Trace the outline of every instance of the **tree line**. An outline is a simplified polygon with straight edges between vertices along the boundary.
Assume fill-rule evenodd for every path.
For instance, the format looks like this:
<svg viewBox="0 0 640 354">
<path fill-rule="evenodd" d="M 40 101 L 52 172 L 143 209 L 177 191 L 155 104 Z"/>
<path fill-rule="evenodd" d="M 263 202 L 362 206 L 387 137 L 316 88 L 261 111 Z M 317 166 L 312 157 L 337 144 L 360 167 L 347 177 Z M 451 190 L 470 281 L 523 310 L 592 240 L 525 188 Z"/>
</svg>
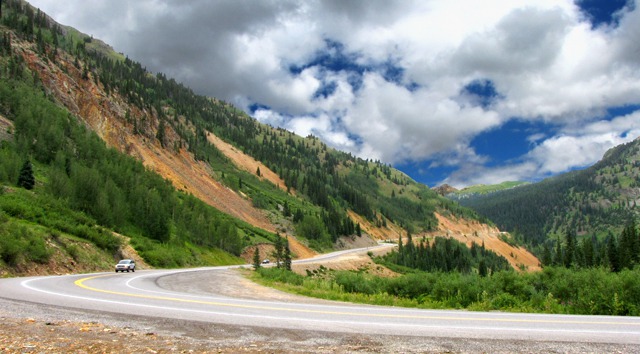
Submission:
<svg viewBox="0 0 640 354">
<path fill-rule="evenodd" d="M 436 237 L 432 240 L 421 239 L 417 244 L 413 241 L 411 233 L 407 231 L 407 240 L 403 243 L 402 238 L 398 239 L 398 249 L 389 253 L 382 258 L 386 264 L 392 264 L 412 269 L 430 272 L 452 272 L 469 273 L 474 271 L 483 276 L 491 275 L 495 272 L 513 270 L 505 258 L 484 247 L 484 242 L 481 246 L 473 242 L 471 247 L 452 238 Z"/>
<path fill-rule="evenodd" d="M 578 241 L 575 233 L 571 231 L 565 232 L 563 241 L 559 236 L 555 241 L 551 240 L 544 244 L 544 250 L 541 259 L 543 266 L 562 266 L 568 268 L 596 268 L 601 267 L 616 273 L 624 269 L 631 269 L 640 264 L 640 237 L 635 220 L 631 220 L 617 237 L 610 233 L 606 238 L 598 239 L 595 235 L 587 236 Z"/>
</svg>

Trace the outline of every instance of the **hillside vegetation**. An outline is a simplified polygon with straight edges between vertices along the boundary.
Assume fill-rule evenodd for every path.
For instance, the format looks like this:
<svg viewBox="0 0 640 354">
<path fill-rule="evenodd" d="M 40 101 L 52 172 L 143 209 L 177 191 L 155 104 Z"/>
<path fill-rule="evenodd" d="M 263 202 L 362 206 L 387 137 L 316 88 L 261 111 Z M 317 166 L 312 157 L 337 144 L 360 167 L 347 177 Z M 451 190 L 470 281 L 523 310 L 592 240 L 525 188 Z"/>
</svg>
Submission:
<svg viewBox="0 0 640 354">
<path fill-rule="evenodd" d="M 141 65 L 114 51 L 102 42 L 56 23 L 40 11 L 19 0 L 2 1 L 0 54 L 1 72 L 2 153 L 0 182 L 5 185 L 3 197 L 14 195 L 21 166 L 32 163 L 35 178 L 32 193 L 38 198 L 46 198 L 84 218 L 80 224 L 106 235 L 116 232 L 130 237 L 131 243 L 150 264 L 156 266 L 176 266 L 238 262 L 237 256 L 256 245 L 273 243 L 279 235 L 287 235 L 294 257 L 313 254 L 309 247 L 318 251 L 330 250 L 343 237 L 372 237 L 378 239 L 396 239 L 407 232 L 430 237 L 452 235 L 450 228 L 443 228 L 441 220 L 484 227 L 475 212 L 443 198 L 392 167 L 377 161 L 364 160 L 330 148 L 313 136 L 300 137 L 290 132 L 261 124 L 226 102 L 201 96 L 161 73 L 152 74 Z M 100 243 L 95 237 L 73 233 L 58 225 L 48 231 Z M 21 213 L 4 210 L 4 215 L 12 221 L 26 220 Z M 116 248 L 97 246 L 110 253 Z M 496 229 L 486 237 L 498 238 Z M 28 222 L 38 224 L 43 221 L 37 218 Z M 500 240 L 505 249 L 512 247 Z"/>
</svg>

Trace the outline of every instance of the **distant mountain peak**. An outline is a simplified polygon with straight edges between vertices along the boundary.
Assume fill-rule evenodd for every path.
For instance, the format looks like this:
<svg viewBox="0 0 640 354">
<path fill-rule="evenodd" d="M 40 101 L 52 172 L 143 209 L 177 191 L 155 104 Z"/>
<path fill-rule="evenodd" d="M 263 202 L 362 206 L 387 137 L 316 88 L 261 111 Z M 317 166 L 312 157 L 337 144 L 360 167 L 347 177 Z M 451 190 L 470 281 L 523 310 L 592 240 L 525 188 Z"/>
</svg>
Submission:
<svg viewBox="0 0 640 354">
<path fill-rule="evenodd" d="M 450 185 L 446 184 L 445 184 L 432 188 L 432 190 L 439 194 L 443 196 L 445 196 L 451 193 L 457 192 L 459 190 L 454 187 Z"/>
</svg>

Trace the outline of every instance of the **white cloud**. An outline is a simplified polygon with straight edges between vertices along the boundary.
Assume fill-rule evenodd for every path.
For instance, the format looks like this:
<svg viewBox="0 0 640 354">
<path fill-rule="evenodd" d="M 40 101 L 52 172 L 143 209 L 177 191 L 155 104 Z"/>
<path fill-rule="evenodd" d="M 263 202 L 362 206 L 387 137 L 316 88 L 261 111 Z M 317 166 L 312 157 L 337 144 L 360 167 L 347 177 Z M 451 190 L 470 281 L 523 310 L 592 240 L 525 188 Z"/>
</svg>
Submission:
<svg viewBox="0 0 640 354">
<path fill-rule="evenodd" d="M 559 135 L 546 139 L 536 146 L 518 162 L 507 164 L 492 168 L 488 168 L 469 159 L 460 162 L 461 169 L 441 182 L 460 187 L 476 184 L 492 184 L 507 181 L 537 180 L 552 175 L 591 165 L 600 160 L 611 147 L 632 141 L 640 136 L 640 111 L 610 120 L 601 120 L 582 126 L 574 126 L 561 131 Z"/>
<path fill-rule="evenodd" d="M 231 101 L 245 108 L 255 102 L 271 108 L 256 112 L 256 119 L 296 131 L 299 135 L 315 134 L 334 147 L 388 163 L 434 161 L 432 165 L 461 167 L 449 180 L 463 181 L 462 173 L 475 170 L 474 179 L 491 181 L 501 177 L 527 179 L 588 163 L 609 147 L 623 140 L 619 121 L 593 123 L 608 107 L 640 103 L 640 11 L 636 5 L 619 12 L 619 27 L 604 26 L 593 29 L 573 0 L 489 0 L 480 5 L 474 0 L 431 1 L 287 1 L 197 0 L 186 2 L 162 0 L 71 0 L 65 1 L 37 0 L 31 1 L 60 21 L 103 39 L 155 71 L 161 71 L 201 93 Z M 494 168 L 483 167 L 491 156 L 479 156 L 470 144 L 473 138 L 514 118 L 552 123 L 564 135 L 550 136 L 545 131 L 529 138 L 530 143 L 540 142 L 516 164 L 511 161 Z M 465 86 L 475 80 L 490 80 L 501 98 L 483 109 L 460 93 Z M 392 62 L 399 73 L 394 80 L 385 79 L 384 65 Z M 316 95 L 317 90 L 331 83 L 334 87 L 325 97 Z M 596 133 L 572 130 L 575 126 L 601 130 Z M 323 56 L 332 56 L 333 66 L 317 59 Z M 343 47 L 327 49 L 327 40 Z M 340 55 L 346 55 L 351 62 L 342 64 Z"/>
</svg>

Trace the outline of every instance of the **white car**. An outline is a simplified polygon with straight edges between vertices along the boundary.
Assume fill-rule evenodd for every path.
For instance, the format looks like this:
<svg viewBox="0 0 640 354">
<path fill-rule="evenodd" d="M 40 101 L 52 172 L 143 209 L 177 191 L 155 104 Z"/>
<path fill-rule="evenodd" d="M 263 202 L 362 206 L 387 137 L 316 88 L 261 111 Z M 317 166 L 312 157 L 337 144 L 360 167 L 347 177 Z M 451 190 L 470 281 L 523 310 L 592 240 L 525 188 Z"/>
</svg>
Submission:
<svg viewBox="0 0 640 354">
<path fill-rule="evenodd" d="M 130 259 L 122 259 L 115 267 L 115 271 L 116 273 L 122 271 L 120 272 L 128 271 L 135 272 L 135 261 Z"/>
</svg>

